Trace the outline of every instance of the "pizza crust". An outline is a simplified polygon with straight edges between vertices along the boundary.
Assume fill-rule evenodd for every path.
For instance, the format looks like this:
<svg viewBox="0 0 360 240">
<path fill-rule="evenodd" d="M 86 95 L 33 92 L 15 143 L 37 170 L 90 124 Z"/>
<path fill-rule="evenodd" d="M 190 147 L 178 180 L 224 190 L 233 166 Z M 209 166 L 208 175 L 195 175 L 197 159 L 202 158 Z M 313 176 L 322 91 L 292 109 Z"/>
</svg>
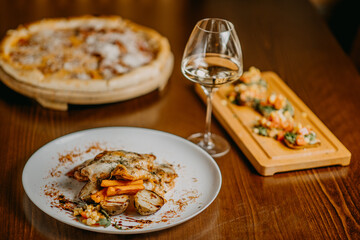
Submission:
<svg viewBox="0 0 360 240">
<path fill-rule="evenodd" d="M 116 16 L 104 17 L 83 16 L 83 17 L 66 18 L 58 19 L 47 19 L 32 23 L 28 25 L 22 26 L 15 30 L 10 30 L 7 35 L 3 40 L 0 46 L 0 65 L 4 72 L 16 80 L 36 88 L 64 91 L 70 91 L 89 93 L 97 93 L 103 91 L 107 92 L 117 89 L 124 89 L 132 86 L 141 84 L 152 79 L 160 78 L 165 74 L 169 77 L 168 71 L 169 67 L 165 64 L 172 55 L 168 40 L 155 31 L 151 29 L 141 26 Z M 100 29 L 105 26 L 108 27 L 127 27 L 134 31 L 143 33 L 152 43 L 156 45 L 157 50 L 157 54 L 148 64 L 135 68 L 124 74 L 108 79 L 93 79 L 89 80 L 75 79 L 62 79 L 46 76 L 38 69 L 30 69 L 19 67 L 10 60 L 9 54 L 13 45 L 19 38 L 24 37 L 32 33 L 45 29 L 61 29 L 72 28 L 86 25 L 90 25 Z"/>
<path fill-rule="evenodd" d="M 169 78 L 172 72 L 173 68 L 174 57 L 171 53 L 168 57 L 160 75 L 155 78 L 151 78 L 146 81 L 143 81 L 139 84 L 135 84 L 125 88 L 115 88 L 105 91 L 95 91 L 91 93 L 82 91 L 72 91 L 55 89 L 43 88 L 30 84 L 16 80 L 8 74 L 0 67 L 0 78 L 6 86 L 24 95 L 34 99 L 44 107 L 59 110 L 66 111 L 68 108 L 68 104 L 84 105 L 91 104 L 100 104 L 109 103 L 126 100 L 141 96 L 157 89 L 162 91 L 166 85 Z"/>
</svg>

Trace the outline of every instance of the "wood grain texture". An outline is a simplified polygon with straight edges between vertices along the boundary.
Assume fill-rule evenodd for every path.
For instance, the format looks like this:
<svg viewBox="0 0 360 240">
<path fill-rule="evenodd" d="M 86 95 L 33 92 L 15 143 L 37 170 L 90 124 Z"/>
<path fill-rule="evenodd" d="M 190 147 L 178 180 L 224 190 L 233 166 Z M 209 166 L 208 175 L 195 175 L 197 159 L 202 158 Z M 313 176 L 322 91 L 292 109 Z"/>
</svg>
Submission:
<svg viewBox="0 0 360 240">
<path fill-rule="evenodd" d="M 84 106 L 71 105 L 66 113 L 43 108 L 36 102 L 13 91 L 0 83 L 0 146 L 2 169 L 0 176 L 0 219 L 3 225 L 0 229 L 0 239 L 200 239 L 360 239 L 360 103 L 359 99 L 360 77 L 350 60 L 343 52 L 318 14 L 306 0 L 245 0 L 155 1 L 101 0 L 48 1 L 32 0 L 0 1 L 0 36 L 4 36 L 6 31 L 20 24 L 48 17 L 62 17 L 87 14 L 117 14 L 140 24 L 154 28 L 169 39 L 175 58 L 174 72 L 163 92 L 155 91 L 138 98 L 118 103 Z M 223 17 L 233 22 L 242 44 L 245 69 L 255 65 L 262 70 L 276 72 L 286 83 L 353 154 L 349 167 L 329 167 L 277 174 L 271 177 L 260 176 L 243 153 L 221 125 L 215 119 L 212 123 L 212 131 L 225 137 L 232 144 L 232 150 L 226 156 L 216 159 L 223 176 L 222 188 L 216 200 L 203 212 L 193 219 L 173 228 L 149 234 L 130 236 L 115 236 L 89 232 L 71 227 L 52 219 L 32 204 L 24 192 L 21 182 L 22 170 L 28 158 L 39 148 L 50 141 L 71 132 L 102 126 L 129 126 L 150 128 L 168 132 L 184 137 L 204 129 L 205 107 L 192 88 L 192 84 L 183 77 L 180 71 L 180 62 L 186 42 L 195 23 L 203 17 Z"/>
</svg>

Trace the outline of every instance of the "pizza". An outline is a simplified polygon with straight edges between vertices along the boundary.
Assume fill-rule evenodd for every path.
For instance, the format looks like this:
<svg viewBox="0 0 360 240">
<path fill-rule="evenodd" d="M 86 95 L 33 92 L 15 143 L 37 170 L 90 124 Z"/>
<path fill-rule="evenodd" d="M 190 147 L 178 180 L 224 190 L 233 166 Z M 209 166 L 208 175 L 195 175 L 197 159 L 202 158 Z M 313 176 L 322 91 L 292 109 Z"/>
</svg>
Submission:
<svg viewBox="0 0 360 240">
<path fill-rule="evenodd" d="M 82 16 L 67 18 L 45 19 L 25 25 L 20 26 L 14 30 L 9 30 L 0 45 L 0 64 L 1 70 L 14 79 L 24 84 L 43 89 L 48 89 L 62 91 L 74 91 L 84 93 L 103 92 L 137 86 L 150 80 L 168 78 L 172 69 L 173 58 L 168 40 L 154 30 L 134 23 L 117 16 Z"/>
</svg>

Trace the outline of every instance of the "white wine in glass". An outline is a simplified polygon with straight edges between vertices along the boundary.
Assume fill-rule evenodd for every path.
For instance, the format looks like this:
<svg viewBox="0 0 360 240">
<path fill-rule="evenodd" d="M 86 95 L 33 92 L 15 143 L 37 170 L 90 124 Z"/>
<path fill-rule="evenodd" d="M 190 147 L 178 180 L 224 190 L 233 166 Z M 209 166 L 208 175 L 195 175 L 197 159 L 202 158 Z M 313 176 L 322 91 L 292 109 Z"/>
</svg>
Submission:
<svg viewBox="0 0 360 240">
<path fill-rule="evenodd" d="M 211 133 L 210 128 L 211 122 L 212 102 L 212 95 L 215 90 L 222 85 L 237 80 L 241 75 L 243 71 L 242 54 L 240 43 L 232 23 L 226 20 L 215 18 L 208 18 L 198 22 L 192 32 L 186 46 L 183 57 L 181 67 L 182 72 L 186 78 L 201 85 L 207 97 L 207 109 L 205 129 L 205 133 L 198 133 L 191 135 L 188 139 L 197 144 L 207 151 L 211 156 L 216 157 L 222 156 L 228 152 L 230 147 L 226 140 L 219 136 Z"/>
</svg>

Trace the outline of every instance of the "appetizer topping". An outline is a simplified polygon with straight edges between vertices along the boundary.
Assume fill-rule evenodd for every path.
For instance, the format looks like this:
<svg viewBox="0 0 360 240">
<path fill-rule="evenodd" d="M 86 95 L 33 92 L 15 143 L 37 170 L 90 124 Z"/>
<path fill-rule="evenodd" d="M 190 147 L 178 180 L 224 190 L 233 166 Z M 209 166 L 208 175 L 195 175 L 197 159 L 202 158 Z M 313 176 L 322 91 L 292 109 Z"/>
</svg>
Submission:
<svg viewBox="0 0 360 240">
<path fill-rule="evenodd" d="M 226 96 L 231 103 L 242 106 L 248 106 L 252 107 L 262 115 L 262 117 L 257 118 L 253 127 L 253 132 L 262 136 L 274 138 L 279 141 L 283 141 L 288 148 L 299 149 L 307 147 L 313 147 L 318 146 L 320 142 L 315 133 L 310 127 L 303 127 L 302 124 L 294 121 L 294 108 L 292 105 L 284 95 L 276 93 L 272 93 L 266 97 L 267 93 L 267 83 L 261 76 L 260 70 L 254 67 L 249 67 L 251 68 L 242 75 L 238 82 L 232 84 Z"/>
<path fill-rule="evenodd" d="M 254 67 L 251 67 L 249 71 L 244 73 L 240 78 L 239 81 L 234 82 L 231 86 L 230 90 L 227 96 L 230 102 L 240 106 L 254 106 L 258 102 L 263 101 L 266 97 L 267 88 L 267 84 L 265 80 L 261 76 L 260 70 Z"/>
<path fill-rule="evenodd" d="M 263 136 L 275 137 L 279 140 L 282 140 L 282 135 L 280 138 L 279 134 L 284 135 L 280 132 L 283 132 L 292 131 L 292 130 L 294 126 L 294 120 L 291 115 L 288 111 L 283 112 L 285 111 L 278 110 L 280 111 L 276 111 L 269 113 L 271 114 L 267 117 L 263 117 L 259 118 L 253 129 L 254 129 L 254 132 Z"/>
<path fill-rule="evenodd" d="M 233 90 L 229 92 L 227 96 L 230 102 L 240 106 L 253 106 L 255 103 L 260 101 L 265 98 L 266 88 L 257 84 L 247 85 L 243 83 L 236 83 L 236 85 L 233 85 Z"/>
<path fill-rule="evenodd" d="M 294 109 L 290 102 L 286 99 L 286 97 L 281 94 L 271 93 L 273 94 L 269 95 L 265 101 L 258 102 L 255 107 L 255 109 L 261 113 L 262 115 L 267 116 L 273 112 L 273 111 L 282 110 L 285 112 L 289 112 L 293 117 L 294 113 Z"/>
<path fill-rule="evenodd" d="M 285 144 L 290 147 L 295 148 L 302 148 L 306 146 L 316 146 L 320 143 L 316 136 L 316 133 L 309 127 L 303 127 L 301 123 L 299 123 L 294 127 L 293 131 L 287 132 L 285 133 L 284 138 Z"/>
<path fill-rule="evenodd" d="M 254 83 L 258 83 L 262 81 L 264 81 L 261 76 L 261 71 L 255 67 L 253 66 L 251 67 L 250 67 L 248 71 L 244 72 L 242 76 L 240 77 L 240 81 L 246 84 Z"/>
</svg>

